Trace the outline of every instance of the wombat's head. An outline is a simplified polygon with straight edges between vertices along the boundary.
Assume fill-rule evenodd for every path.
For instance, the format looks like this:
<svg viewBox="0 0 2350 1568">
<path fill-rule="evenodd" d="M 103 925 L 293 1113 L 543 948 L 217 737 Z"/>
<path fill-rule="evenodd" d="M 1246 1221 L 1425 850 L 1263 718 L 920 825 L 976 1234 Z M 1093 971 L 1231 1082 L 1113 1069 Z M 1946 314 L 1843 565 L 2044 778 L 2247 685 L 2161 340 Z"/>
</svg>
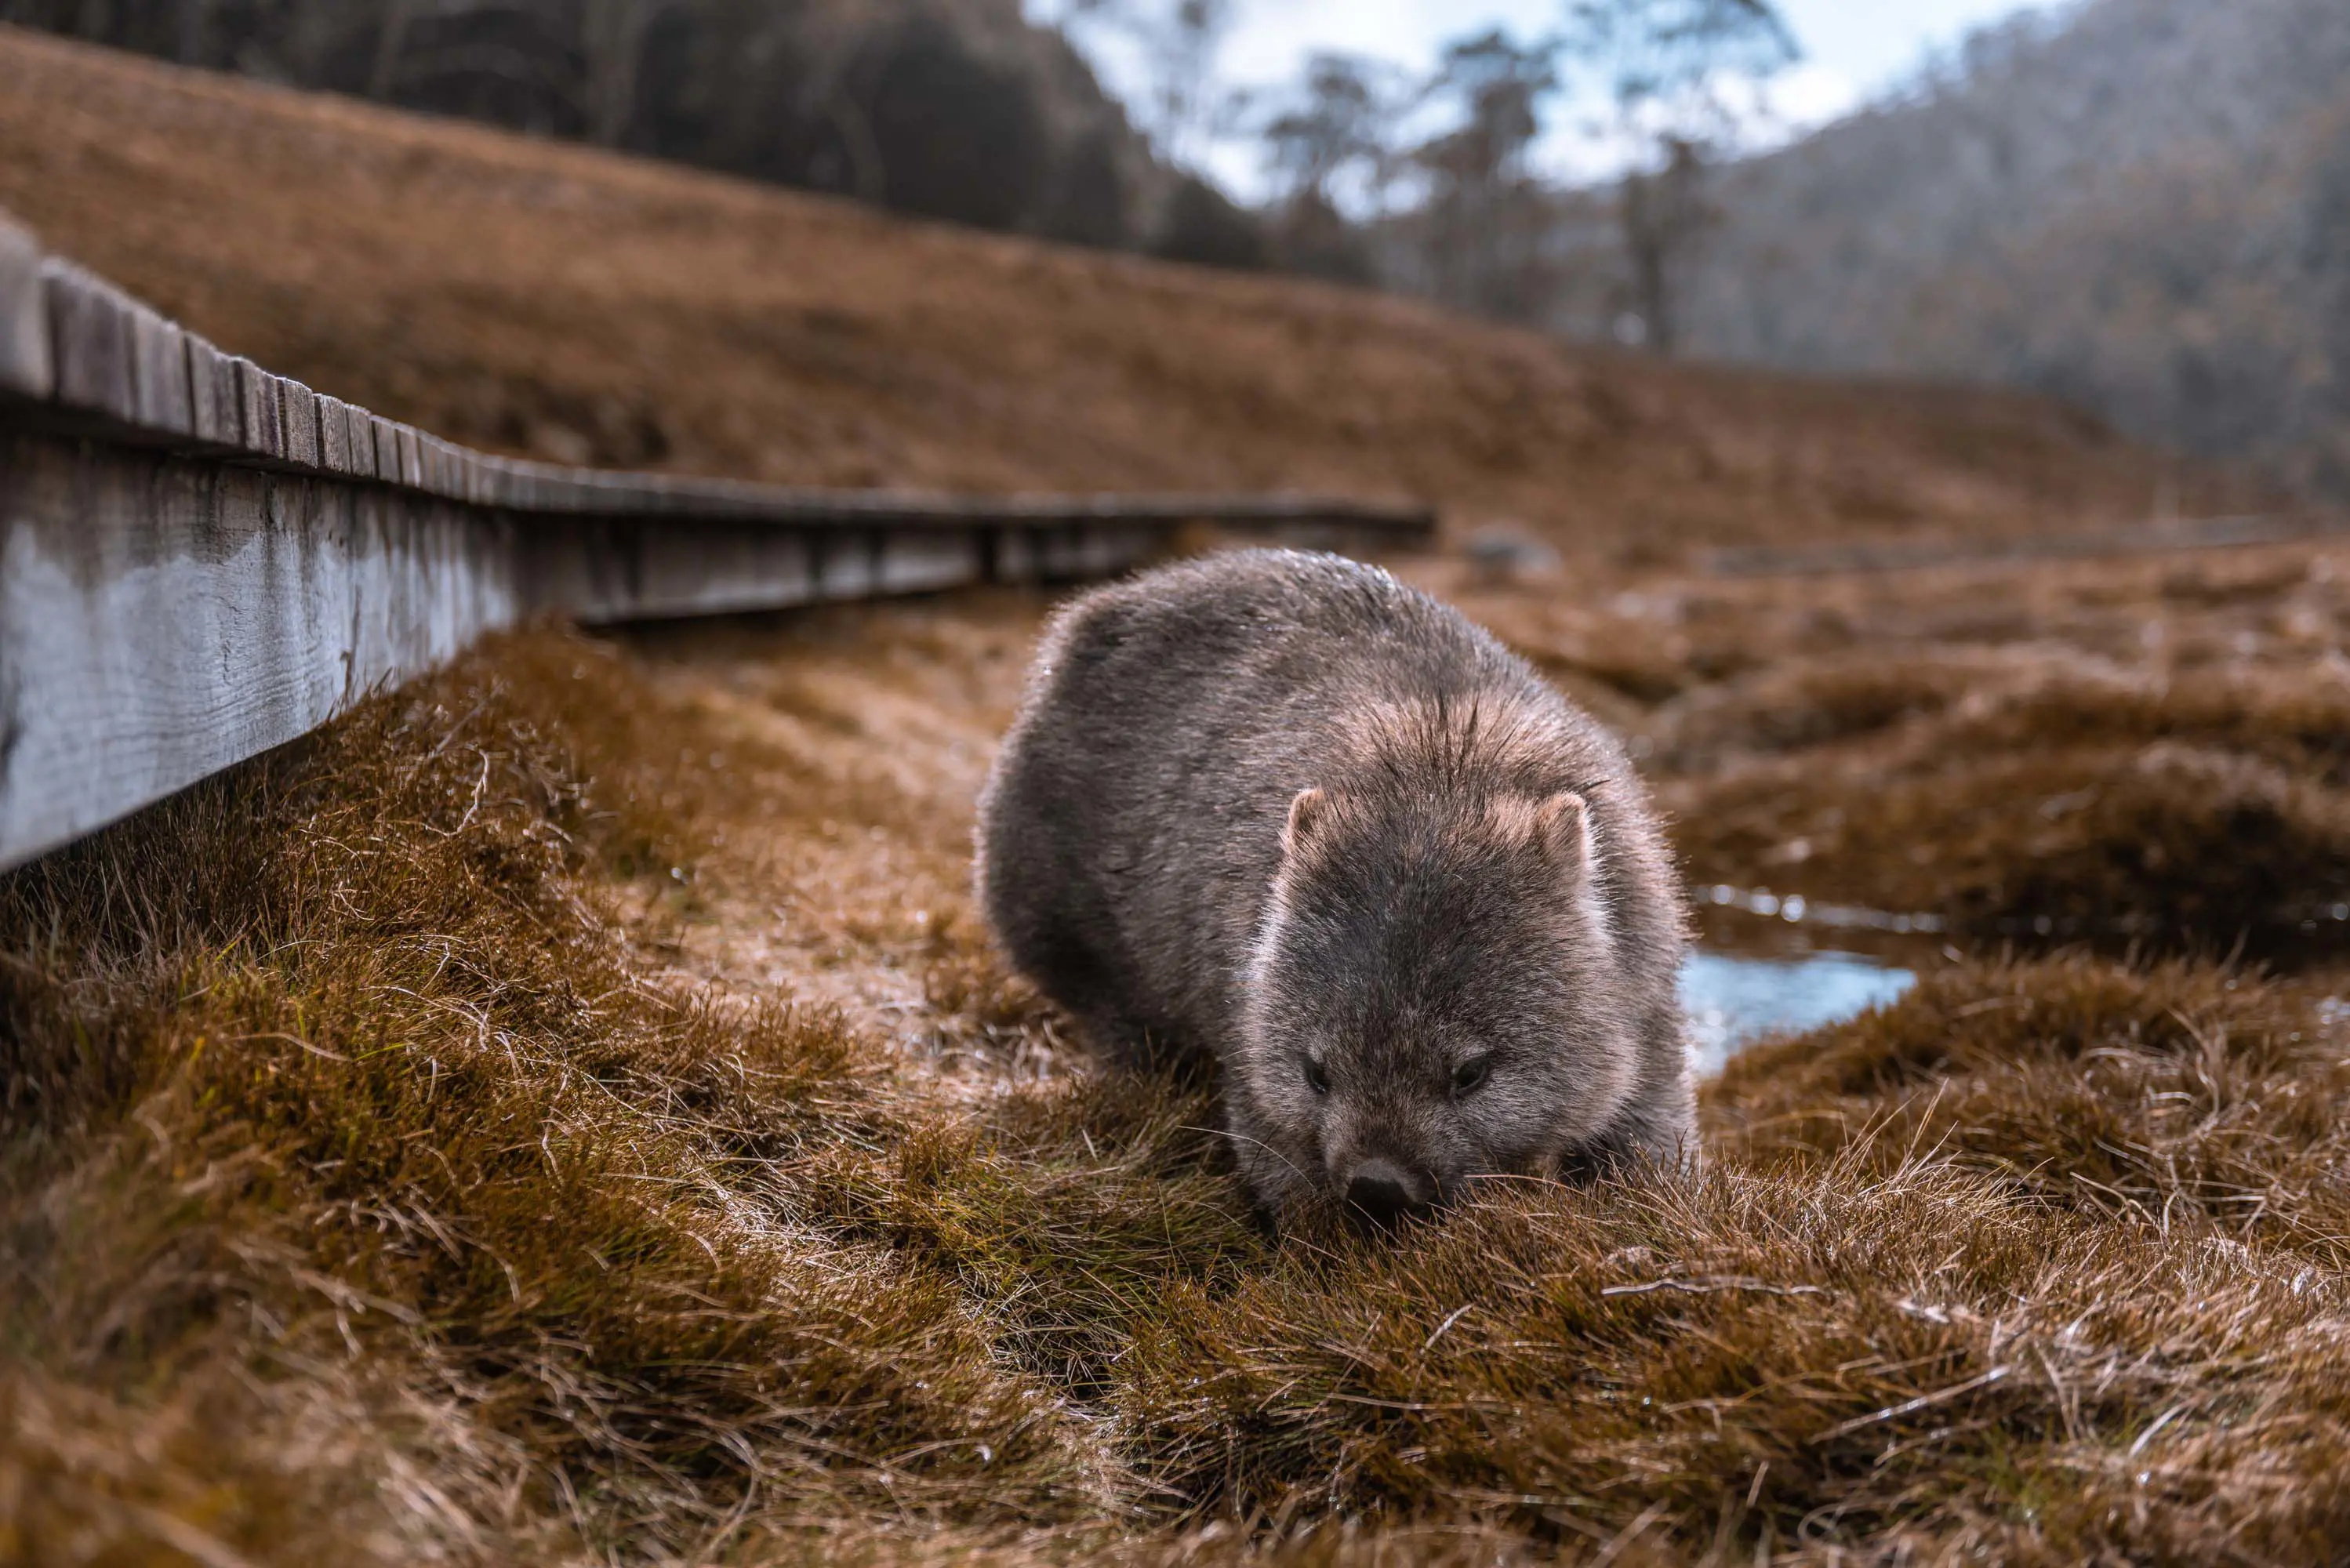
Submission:
<svg viewBox="0 0 2350 1568">
<path fill-rule="evenodd" d="M 1283 859 L 1252 963 L 1250 997 L 1233 1093 L 1239 1158 L 1261 1197 L 1278 1209 L 1321 1193 L 1382 1221 L 1442 1204 L 1477 1176 L 1544 1171 L 1606 1126 L 1631 1092 L 1636 1052 L 1632 1021 L 1603 908 L 1590 815 L 1580 795 L 1503 796 L 1461 802 L 1379 802 L 1310 788 L 1294 797 L 1283 836 Z"/>
</svg>

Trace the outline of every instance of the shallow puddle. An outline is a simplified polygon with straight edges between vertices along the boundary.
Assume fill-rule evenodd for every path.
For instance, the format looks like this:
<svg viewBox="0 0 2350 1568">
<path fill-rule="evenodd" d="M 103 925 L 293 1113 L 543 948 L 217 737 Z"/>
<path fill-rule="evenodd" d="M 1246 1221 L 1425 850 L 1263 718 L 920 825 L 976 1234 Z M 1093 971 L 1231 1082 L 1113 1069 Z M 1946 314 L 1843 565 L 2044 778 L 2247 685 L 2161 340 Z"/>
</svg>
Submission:
<svg viewBox="0 0 2350 1568">
<path fill-rule="evenodd" d="M 1915 981 L 1914 972 L 1860 954 L 1823 950 L 1784 957 L 1745 957 L 1702 950 L 1692 953 L 1682 969 L 1679 990 L 1689 1018 L 1693 1057 L 1700 1075 L 1718 1075 L 1731 1055 L 1758 1040 L 1773 1035 L 1799 1033 L 1846 1019 L 1872 1007 L 1899 998 Z"/>
</svg>

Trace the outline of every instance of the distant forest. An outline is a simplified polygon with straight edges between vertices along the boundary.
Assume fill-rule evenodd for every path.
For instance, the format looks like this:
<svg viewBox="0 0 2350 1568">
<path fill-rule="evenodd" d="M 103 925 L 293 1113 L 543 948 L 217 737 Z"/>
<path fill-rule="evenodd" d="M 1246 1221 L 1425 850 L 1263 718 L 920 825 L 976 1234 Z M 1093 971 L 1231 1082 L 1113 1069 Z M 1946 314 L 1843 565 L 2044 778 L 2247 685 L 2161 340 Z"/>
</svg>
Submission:
<svg viewBox="0 0 2350 1568">
<path fill-rule="evenodd" d="M 0 18 L 182 61 L 638 151 L 962 223 L 1228 267 L 1266 266 L 1428 296 L 1456 307 L 1578 337 L 1795 369 L 1954 379 L 2036 389 L 2095 412 L 2133 437 L 2195 456 L 2242 463 L 2309 495 L 2350 500 L 2350 0 L 2082 0 L 1980 34 L 1889 99 L 1776 154 L 1734 161 L 1720 82 L 1768 76 L 1795 55 L 1773 0 L 1560 0 L 1557 27 L 1532 38 L 1490 29 L 1458 38 L 1423 75 L 1349 55 L 1317 54 L 1286 89 L 1236 96 L 1216 82 L 1215 47 L 1243 0 L 1040 0 L 1041 26 L 1014 0 L 0 0 Z M 1535 158 L 1544 129 L 1566 115 L 1614 127 L 1644 151 L 1625 178 L 1604 188 L 1560 188 Z M 1270 185 L 1262 206 L 1244 210 L 1192 171 L 1204 137 L 1253 140 Z M 1110 96 L 1073 42 L 1109 31 L 1152 73 L 1130 105 Z"/>
</svg>

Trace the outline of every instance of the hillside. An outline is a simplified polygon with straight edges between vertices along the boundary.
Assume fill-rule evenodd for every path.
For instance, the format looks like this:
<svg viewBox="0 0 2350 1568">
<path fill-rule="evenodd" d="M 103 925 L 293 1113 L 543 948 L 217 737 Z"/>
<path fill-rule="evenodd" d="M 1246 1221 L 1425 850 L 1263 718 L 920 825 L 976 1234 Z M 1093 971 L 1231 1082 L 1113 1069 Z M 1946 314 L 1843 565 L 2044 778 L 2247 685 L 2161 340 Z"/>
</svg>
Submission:
<svg viewBox="0 0 2350 1568">
<path fill-rule="evenodd" d="M 2244 462 L 2311 492 L 2350 494 L 2350 10 L 2336 0 L 2095 0 L 1985 33 L 1906 96 L 1731 171 L 1717 195 L 1724 223 L 1690 280 L 1688 343 L 1693 353 L 1818 371 L 1947 377 L 2037 389 L 2097 411 L 2135 438 L 2210 458 Z"/>
<path fill-rule="evenodd" d="M 1663 367 L 1458 319 L 1427 306 L 1296 281 L 1232 275 L 904 222 L 849 205 L 580 149 L 181 69 L 0 28 L 0 200 L 49 241 L 237 350 L 328 390 L 473 444 L 567 460 L 792 482 L 1017 489 L 1301 487 L 1436 500 L 1463 526 L 1513 522 L 1570 545 L 1667 552 L 1681 545 L 1873 532 L 2016 534 L 2140 517 L 2167 468 L 2056 405 L 2003 395 Z M 2200 479 L 2183 500 L 2188 511 L 2224 510 L 2245 493 Z"/>
</svg>

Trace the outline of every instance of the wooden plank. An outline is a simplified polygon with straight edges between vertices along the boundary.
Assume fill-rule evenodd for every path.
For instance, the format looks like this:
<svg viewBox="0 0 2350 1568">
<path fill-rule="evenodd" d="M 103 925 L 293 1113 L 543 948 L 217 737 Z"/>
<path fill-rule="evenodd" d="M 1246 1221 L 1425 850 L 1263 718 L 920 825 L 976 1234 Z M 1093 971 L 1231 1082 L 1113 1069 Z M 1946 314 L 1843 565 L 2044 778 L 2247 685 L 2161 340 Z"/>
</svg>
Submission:
<svg viewBox="0 0 2350 1568">
<path fill-rule="evenodd" d="M 222 447 L 241 447 L 244 441 L 241 400 L 234 360 L 209 341 L 194 334 L 186 334 L 183 340 L 191 388 L 191 431 L 197 441 Z"/>
<path fill-rule="evenodd" d="M 320 408 L 317 394 L 303 383 L 286 378 L 278 378 L 285 436 L 285 458 L 287 463 L 300 468 L 316 470 L 322 467 Z"/>
<path fill-rule="evenodd" d="M 879 592 L 894 595 L 931 592 L 985 581 L 985 554 L 982 538 L 968 529 L 891 529 L 881 534 L 876 564 L 876 585 Z"/>
<path fill-rule="evenodd" d="M 0 865 L 16 865 L 236 762 L 301 735 L 376 689 L 444 662 L 486 630 L 514 623 L 519 604 L 510 533 L 451 504 L 380 487 L 276 476 L 244 467 L 38 434 L 0 431 L 0 640 L 8 670 L 0 705 Z"/>
<path fill-rule="evenodd" d="M 242 452 L 248 456 L 272 462 L 283 462 L 287 453 L 279 379 L 262 369 L 251 360 L 239 358 L 233 360 L 236 379 L 242 422 Z"/>
<path fill-rule="evenodd" d="M 399 425 L 380 416 L 370 415 L 369 419 L 375 459 L 376 478 L 385 483 L 398 484 L 402 481 L 398 445 Z"/>
<path fill-rule="evenodd" d="M 376 476 L 377 463 L 373 434 L 374 418 L 369 411 L 356 405 L 345 403 L 343 407 L 347 426 L 346 448 L 348 454 L 349 471 L 356 478 L 370 479 Z"/>
<path fill-rule="evenodd" d="M 0 393 L 37 400 L 49 399 L 55 392 L 55 376 L 40 249 L 31 234 L 0 213 Z"/>
<path fill-rule="evenodd" d="M 346 404 L 328 394 L 317 394 L 319 466 L 328 473 L 348 477 L 352 473 Z"/>
<path fill-rule="evenodd" d="M 535 499 L 534 482 L 527 465 L 504 458 L 488 459 L 490 504 L 503 508 L 524 510 L 533 510 Z"/>
<path fill-rule="evenodd" d="M 865 529 L 824 531 L 816 535 L 816 575 L 818 597 L 827 599 L 848 600 L 873 596 L 879 590 L 878 536 Z"/>
<path fill-rule="evenodd" d="M 524 517 L 521 524 L 517 580 L 527 586 L 529 612 L 571 613 L 588 624 L 696 613 L 697 607 L 750 607 L 750 599 L 778 607 L 811 602 L 816 596 L 806 539 L 737 540 L 698 529 L 691 542 L 674 535 L 675 548 L 658 557 L 652 524 Z"/>
<path fill-rule="evenodd" d="M 445 440 L 420 431 L 419 442 L 423 487 L 430 493 L 448 498 L 462 499 L 459 468 L 456 460 L 456 449 Z"/>
<path fill-rule="evenodd" d="M 981 528 L 1011 523 L 1159 524 L 1206 522 L 1264 530 L 1307 542 L 1384 540 L 1410 545 L 1433 536 L 1434 510 L 1415 503 L 1373 503 L 1306 495 L 1233 496 L 962 496 L 919 493 L 814 491 L 663 475 L 610 472 L 515 462 L 507 484 L 528 493 L 531 510 L 587 515 L 675 515 L 817 526 L 941 523 Z"/>
<path fill-rule="evenodd" d="M 76 411 L 104 416 L 135 427 L 138 412 L 132 367 L 131 313 L 128 297 L 77 265 L 56 257 L 47 257 L 42 265 L 55 367 L 55 399 Z"/>
<path fill-rule="evenodd" d="M 147 431 L 183 439 L 194 434 L 192 396 L 185 335 L 180 327 L 148 307 L 134 304 L 130 316 L 131 364 L 136 422 Z"/>
</svg>

